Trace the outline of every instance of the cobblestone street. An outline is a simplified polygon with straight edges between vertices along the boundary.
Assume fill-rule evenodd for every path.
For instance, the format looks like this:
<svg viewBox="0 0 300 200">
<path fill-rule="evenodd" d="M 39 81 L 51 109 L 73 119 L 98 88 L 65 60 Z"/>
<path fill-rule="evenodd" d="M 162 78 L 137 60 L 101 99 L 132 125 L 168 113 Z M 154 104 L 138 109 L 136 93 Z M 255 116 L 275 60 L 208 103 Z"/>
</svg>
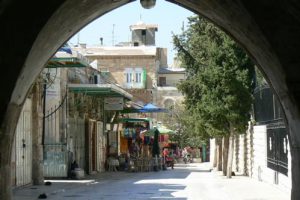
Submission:
<svg viewBox="0 0 300 200">
<path fill-rule="evenodd" d="M 45 193 L 48 199 L 54 199 L 58 200 L 63 199 L 86 200 L 103 199 L 117 200 L 146 199 L 179 199 L 183 200 L 187 199 L 192 200 L 288 200 L 290 197 L 289 192 L 281 190 L 273 186 L 242 176 L 235 176 L 231 179 L 227 179 L 218 172 L 210 171 L 207 164 L 193 164 L 187 165 L 182 164 L 175 166 L 174 170 L 168 169 L 167 171 L 135 173 L 119 172 L 106 172 L 99 175 L 86 177 L 86 179 L 78 181 L 74 180 L 52 180 L 51 186 L 30 186 L 14 190 L 14 200 L 28 200 L 37 199 L 40 194 Z"/>
</svg>

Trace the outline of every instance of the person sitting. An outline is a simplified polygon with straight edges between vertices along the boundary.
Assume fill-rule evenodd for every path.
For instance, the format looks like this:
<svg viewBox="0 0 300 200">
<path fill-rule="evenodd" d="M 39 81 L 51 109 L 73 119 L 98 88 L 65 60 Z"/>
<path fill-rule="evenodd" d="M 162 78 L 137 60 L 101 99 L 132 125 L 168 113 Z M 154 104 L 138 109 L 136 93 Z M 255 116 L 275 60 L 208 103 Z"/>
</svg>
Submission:
<svg viewBox="0 0 300 200">
<path fill-rule="evenodd" d="M 163 160 L 162 161 L 163 163 L 162 164 L 163 170 L 166 170 L 167 168 L 167 164 L 166 159 L 169 153 L 167 148 L 164 147 L 162 151 L 162 156 Z"/>
</svg>

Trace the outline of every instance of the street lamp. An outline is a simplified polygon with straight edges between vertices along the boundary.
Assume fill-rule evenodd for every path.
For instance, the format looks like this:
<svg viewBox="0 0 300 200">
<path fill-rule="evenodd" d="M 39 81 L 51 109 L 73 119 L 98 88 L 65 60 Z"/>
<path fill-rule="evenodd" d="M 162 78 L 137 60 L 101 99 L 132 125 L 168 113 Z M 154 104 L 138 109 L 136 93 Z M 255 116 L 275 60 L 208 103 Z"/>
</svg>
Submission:
<svg viewBox="0 0 300 200">
<path fill-rule="evenodd" d="M 156 0 L 140 0 L 140 2 L 143 8 L 148 9 L 150 9 L 154 7 L 156 2 Z"/>
</svg>

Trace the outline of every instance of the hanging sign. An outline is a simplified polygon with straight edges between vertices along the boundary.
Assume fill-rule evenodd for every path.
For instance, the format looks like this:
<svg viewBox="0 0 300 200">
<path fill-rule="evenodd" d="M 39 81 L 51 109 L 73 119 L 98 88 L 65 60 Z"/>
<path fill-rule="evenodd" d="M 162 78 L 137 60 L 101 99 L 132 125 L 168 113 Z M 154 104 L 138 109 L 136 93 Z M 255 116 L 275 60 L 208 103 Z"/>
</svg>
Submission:
<svg viewBox="0 0 300 200">
<path fill-rule="evenodd" d="M 123 97 L 107 97 L 109 98 L 104 98 L 104 110 L 123 110 L 124 104 L 124 102 Z"/>
</svg>

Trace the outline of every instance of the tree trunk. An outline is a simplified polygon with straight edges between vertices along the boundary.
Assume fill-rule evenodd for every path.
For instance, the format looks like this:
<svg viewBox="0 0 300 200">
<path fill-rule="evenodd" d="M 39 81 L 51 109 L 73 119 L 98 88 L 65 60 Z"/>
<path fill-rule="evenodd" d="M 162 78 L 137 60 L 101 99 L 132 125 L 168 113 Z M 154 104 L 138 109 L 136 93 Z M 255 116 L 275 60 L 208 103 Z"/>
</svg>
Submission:
<svg viewBox="0 0 300 200">
<path fill-rule="evenodd" d="M 0 199 L 3 200 L 10 200 L 12 199 L 11 182 L 11 158 L 12 146 L 15 134 L 15 128 L 16 130 L 17 123 L 22 107 L 23 106 L 18 106 L 14 104 L 10 104 L 7 108 L 7 111 L 0 130 Z"/>
<path fill-rule="evenodd" d="M 298 147 L 292 147 L 292 145 L 290 146 L 291 152 L 292 164 L 291 168 L 292 174 L 291 172 L 292 183 L 291 196 L 291 200 L 299 200 L 300 198 L 300 192 L 299 188 L 300 182 L 300 148 Z"/>
<path fill-rule="evenodd" d="M 214 158 L 213 163 L 213 168 L 216 168 L 217 166 L 217 162 L 218 158 L 217 160 L 218 152 L 218 145 L 216 137 L 214 140 L 215 144 L 214 149 L 214 155 L 213 160 Z"/>
<path fill-rule="evenodd" d="M 233 159 L 234 147 L 234 134 L 232 129 L 231 131 L 229 141 L 229 147 L 228 156 L 227 171 L 227 178 L 231 178 L 232 172 Z"/>
<path fill-rule="evenodd" d="M 227 174 L 227 170 L 228 158 L 229 142 L 229 136 L 224 136 L 223 139 L 223 146 L 222 144 L 223 148 L 222 150 L 223 154 L 223 163 L 222 167 L 223 175 L 226 176 Z"/>
<path fill-rule="evenodd" d="M 222 140 L 220 138 L 216 138 L 217 146 L 217 169 L 218 171 L 222 171 Z"/>
</svg>

